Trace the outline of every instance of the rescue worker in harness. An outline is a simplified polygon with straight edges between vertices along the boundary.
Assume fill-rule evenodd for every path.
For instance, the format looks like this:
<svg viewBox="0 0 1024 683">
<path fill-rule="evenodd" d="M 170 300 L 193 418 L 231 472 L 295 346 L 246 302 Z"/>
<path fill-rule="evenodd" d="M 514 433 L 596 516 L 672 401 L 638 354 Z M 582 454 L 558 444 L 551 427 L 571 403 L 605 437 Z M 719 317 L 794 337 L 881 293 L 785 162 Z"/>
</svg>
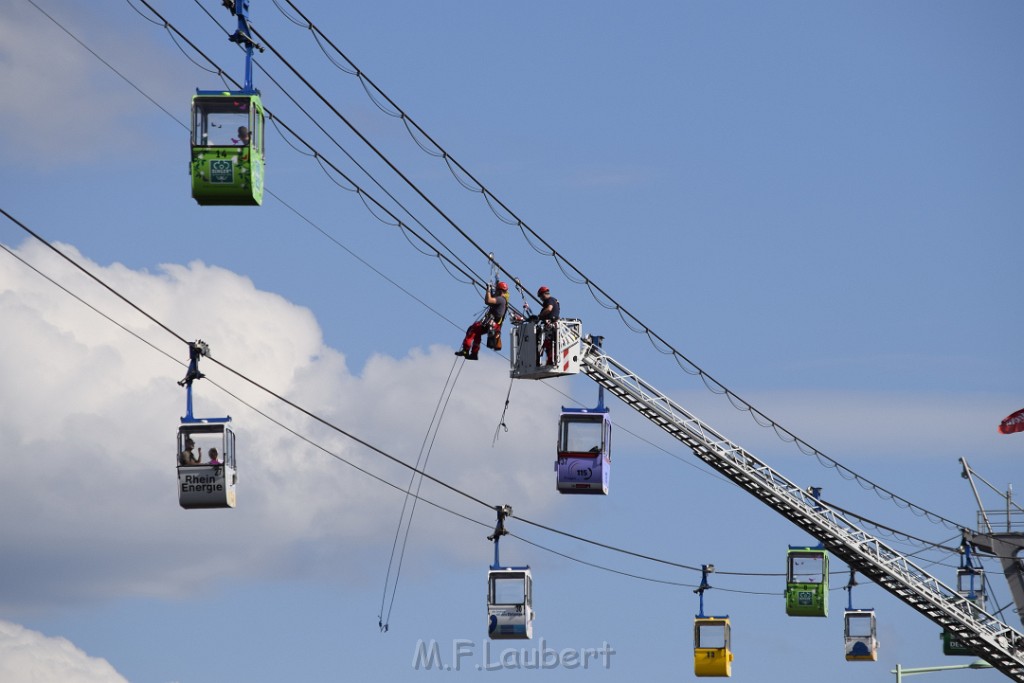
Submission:
<svg viewBox="0 0 1024 683">
<path fill-rule="evenodd" d="M 553 365 L 555 361 L 553 343 L 557 333 L 557 322 L 560 316 L 560 305 L 558 300 L 550 294 L 548 286 L 541 286 L 536 294 L 541 301 L 541 309 L 537 326 L 537 337 L 538 343 L 537 356 L 537 365 L 541 365 L 544 355 L 546 355 L 545 365 Z"/>
<path fill-rule="evenodd" d="M 488 335 L 488 347 L 497 350 L 501 350 L 501 327 L 508 307 L 509 293 L 507 283 L 500 281 L 493 288 L 489 283 L 483 300 L 488 308 L 482 317 L 469 326 L 461 349 L 455 352 L 455 355 L 464 357 L 468 360 L 478 360 L 478 354 L 483 335 Z"/>
</svg>

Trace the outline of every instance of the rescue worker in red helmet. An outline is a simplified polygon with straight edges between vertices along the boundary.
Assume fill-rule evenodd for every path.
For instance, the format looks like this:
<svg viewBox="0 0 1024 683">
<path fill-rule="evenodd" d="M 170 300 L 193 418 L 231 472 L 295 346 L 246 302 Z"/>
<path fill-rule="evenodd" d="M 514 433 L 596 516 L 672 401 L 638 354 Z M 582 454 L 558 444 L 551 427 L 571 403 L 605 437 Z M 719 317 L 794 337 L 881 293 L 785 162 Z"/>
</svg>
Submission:
<svg viewBox="0 0 1024 683">
<path fill-rule="evenodd" d="M 483 335 L 489 335 L 489 345 L 496 350 L 500 350 L 501 328 L 508 307 L 509 293 L 507 283 L 500 281 L 493 287 L 488 283 L 485 294 L 484 301 L 488 308 L 482 317 L 468 327 L 461 349 L 455 352 L 455 355 L 464 357 L 468 360 L 477 360 Z"/>
<path fill-rule="evenodd" d="M 560 316 L 560 305 L 558 300 L 554 297 L 550 295 L 550 289 L 546 286 L 541 286 L 537 293 L 538 298 L 541 299 L 541 310 L 538 317 L 542 321 L 556 321 Z"/>
<path fill-rule="evenodd" d="M 540 366 L 544 355 L 546 355 L 545 365 L 552 365 L 554 361 L 553 341 L 557 333 L 555 327 L 560 315 L 560 305 L 557 299 L 551 295 L 548 286 L 541 286 L 536 294 L 541 301 L 541 310 L 538 316 L 537 333 L 538 346 L 537 351 L 537 362 Z"/>
</svg>

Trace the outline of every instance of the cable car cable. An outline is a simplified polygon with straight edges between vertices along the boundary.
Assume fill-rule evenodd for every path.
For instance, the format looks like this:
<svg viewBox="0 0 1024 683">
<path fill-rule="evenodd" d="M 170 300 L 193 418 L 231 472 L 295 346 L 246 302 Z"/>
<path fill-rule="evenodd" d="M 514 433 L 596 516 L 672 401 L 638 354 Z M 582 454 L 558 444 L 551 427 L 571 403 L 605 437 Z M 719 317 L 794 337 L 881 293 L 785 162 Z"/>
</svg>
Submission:
<svg viewBox="0 0 1024 683">
<path fill-rule="evenodd" d="M 207 358 L 211 361 L 252 385 L 318 422 L 398 464 L 470 500 L 491 509 L 495 509 L 482 500 L 414 467 L 394 456 L 353 435 L 267 388 L 254 380 L 213 358 Z M 0 213 L 65 259 L 116 296 L 180 341 L 183 338 L 105 283 L 26 226 L 0 207 Z M 402 488 L 332 452 L 245 401 L 235 394 L 211 379 L 210 382 L 233 398 L 284 429 L 288 432 L 361 472 L 401 492 Z M 627 550 L 593 540 L 519 517 L 519 520 L 541 529 L 612 551 L 650 561 L 693 571 L 700 571 L 695 567 Z M 418 493 L 412 495 L 438 508 L 482 525 L 486 525 L 421 497 Z M 718 572 L 722 574 L 728 574 L 748 576 L 776 576 L 777 574 L 738 572 Z M 39 272 L 37 268 L 31 267 L 34 271 Z"/>
<path fill-rule="evenodd" d="M 450 222 L 462 235 L 467 240 L 480 252 L 484 253 L 482 249 L 466 234 L 464 230 L 457 225 L 445 214 L 439 210 L 434 203 L 427 198 L 418 187 L 395 167 L 378 149 L 375 145 L 374 145 L 363 135 L 342 115 L 341 115 L 330 101 L 314 87 L 310 84 L 308 80 L 303 77 L 280 52 L 273 47 L 266 38 L 254 30 L 255 35 L 266 44 L 268 49 L 276 56 L 284 62 L 287 67 L 318 97 L 322 99 L 336 115 L 341 120 L 361 139 L 364 140 L 367 145 L 390 167 L 405 181 L 433 208 L 446 220 Z M 949 524 L 956 524 L 946 518 L 931 512 L 899 497 L 883 487 L 882 487 L 863 477 L 835 461 L 822 454 L 815 449 L 812 449 L 813 453 L 817 455 L 820 463 L 820 458 L 824 458 L 826 460 L 836 469 L 841 472 L 845 471 L 850 473 L 855 478 L 859 481 L 867 483 L 873 488 L 885 493 L 894 500 L 899 500 L 907 503 L 909 507 L 920 510 L 933 519 L 937 519 Z M 708 380 L 710 380 L 723 389 L 729 395 L 730 399 L 735 398 L 741 401 L 741 403 L 750 409 L 752 409 L 752 415 L 758 416 L 759 415 L 767 419 L 767 417 L 753 409 L 753 405 L 744 401 L 730 391 L 723 385 L 721 385 L 709 375 L 700 371 L 701 377 L 705 378 L 706 384 Z M 792 436 L 794 441 L 798 443 L 798 445 L 802 443 L 807 444 L 791 433 L 783 429 L 781 431 L 788 436 Z M 674 347 L 663 339 L 654 335 L 651 340 L 654 341 L 654 336 L 659 341 L 665 344 L 669 348 L 675 351 Z M 294 4 L 289 1 L 289 3 L 302 17 L 308 21 L 305 16 Z M 769 425 L 775 427 L 778 432 L 779 425 L 769 420 Z M 598 288 L 608 299 L 614 303 L 614 299 Z M 622 307 L 618 306 L 622 312 L 629 314 L 629 311 Z M 582 274 L 582 272 L 575 268 L 566 260 L 565 263 Z M 538 234 L 530 229 L 530 232 L 543 241 Z M 432 143 L 437 144 L 427 135 L 424 130 L 424 134 Z M 461 169 L 465 172 L 472 178 L 473 176 L 463 169 Z M 506 269 L 502 267 L 502 271 L 509 273 Z M 642 324 L 638 319 L 634 317 L 636 322 Z M 650 336 L 650 330 L 645 327 L 648 332 L 648 336 Z M 402 111 L 395 105 L 395 110 Z M 388 98 L 389 102 L 394 105 L 393 101 Z M 374 83 L 374 88 L 380 91 L 375 84 Z M 557 253 L 551 247 L 553 254 Z M 141 1 L 148 6 L 148 3 L 145 3 L 145 0 Z M 544 244 L 550 248 L 550 246 L 545 242 Z M 388 96 L 381 91 L 386 98 Z M 502 206 L 507 210 L 509 209 L 503 205 Z M 293 102 L 296 101 L 292 97 Z M 309 27 L 312 27 L 311 22 Z M 333 48 L 335 46 L 331 43 Z M 523 224 L 524 227 L 529 228 Z M 324 131 L 323 127 L 320 128 Z M 436 145 L 440 148 L 440 145 Z M 445 157 L 447 158 L 446 152 Z M 264 73 L 266 73 L 264 69 Z M 291 95 L 289 95 L 290 99 Z M 305 110 L 303 110 L 304 114 Z"/>
<path fill-rule="evenodd" d="M 374 446 L 336 426 L 270 390 L 248 377 L 211 357 L 207 359 L 217 364 L 243 380 L 262 390 L 293 408 L 377 453 L 383 456 L 444 487 L 490 509 L 494 509 L 489 504 L 406 463 L 398 458 L 379 449 Z M 137 310 L 150 320 L 179 340 L 188 343 L 164 324 L 140 308 L 62 252 L 51 245 L 47 241 L 0 207 L 0 211 L 3 215 L 72 264 L 106 289 Z M 213 384 L 233 398 L 296 436 L 358 470 L 402 492 L 402 488 L 333 453 L 258 409 L 221 385 L 214 381 L 207 379 Z M 695 567 L 659 559 L 636 553 L 588 539 L 520 518 L 518 519 L 548 531 L 621 553 L 677 567 L 697 571 Z M 43 275 L 40 271 L 6 248 L 4 250 L 13 255 L 38 273 Z M 84 303 L 80 298 L 58 284 L 60 288 Z M 113 320 L 90 305 L 86 304 L 91 308 L 113 322 Z M 119 324 L 115 324 L 141 339 L 138 335 Z M 161 350 L 166 355 L 182 365 L 179 360 Z M 768 576 L 768 574 L 756 574 L 752 573 L 743 575 Z M 441 509 L 449 510 L 433 503 L 429 503 Z M 44 275 L 49 281 L 56 283 L 50 278 Z M 418 494 L 411 494 L 418 498 Z"/>
<path fill-rule="evenodd" d="M 641 325 L 643 330 L 654 344 L 655 341 L 662 343 L 677 359 L 685 361 L 697 371 L 690 374 L 698 374 L 702 379 L 707 387 L 715 393 L 726 394 L 737 409 L 745 410 L 751 414 L 760 426 L 773 428 L 782 440 L 794 442 L 801 451 L 808 455 L 814 455 L 820 463 L 841 473 L 846 472 L 859 482 L 866 484 L 877 492 L 883 493 L 890 499 L 897 503 L 902 502 L 910 509 L 918 510 L 931 520 L 936 521 L 952 528 L 959 527 L 955 522 L 915 504 L 862 476 L 823 453 L 780 425 L 727 388 L 686 357 L 622 306 L 612 297 L 588 278 L 570 262 L 562 256 L 538 234 L 519 219 L 517 223 L 522 229 L 527 230 L 544 244 L 550 251 L 561 269 L 565 272 L 561 265 L 563 262 L 584 279 L 578 283 L 586 283 L 593 293 L 594 288 L 612 302 L 613 306 L 605 306 L 618 310 L 630 329 L 625 316 L 632 318 L 637 324 Z M 455 229 L 481 253 L 487 253 L 427 197 L 403 174 L 374 146 L 314 87 L 278 52 L 269 43 L 259 32 L 254 29 L 254 34 L 266 43 L 268 48 L 313 92 L 375 152 L 390 167 L 436 211 L 452 225 Z M 459 169 L 476 182 L 487 195 L 497 201 L 502 208 L 508 211 L 511 216 L 516 215 L 495 197 L 462 166 L 458 165 Z M 360 194 L 365 196 L 390 215 L 402 227 L 407 228 L 389 211 L 370 196 L 360 190 Z M 209 61 L 213 62 L 189 41 L 184 35 L 165 20 L 165 25 L 171 28 Z M 330 165 L 347 180 L 357 187 L 359 186 L 332 164 Z M 158 16 L 163 17 L 145 0 L 139 0 Z M 452 163 L 459 164 L 445 152 L 443 156 Z M 436 144 L 425 131 L 416 126 L 432 143 Z M 402 112 L 403 120 L 407 119 L 413 125 L 417 125 Z M 290 5 L 305 19 L 304 15 L 289 1 Z M 387 96 L 374 84 L 374 88 L 383 95 Z M 511 277 L 511 273 L 501 267 L 501 270 Z M 828 461 L 828 465 L 822 462 L 822 459 Z M 289 128 L 289 132 L 296 134 L 293 130 Z M 738 407 L 734 401 L 740 402 Z M 317 153 L 318 160 L 322 157 Z M 595 295 L 595 300 L 601 302 Z M 721 392 L 715 390 L 716 386 Z M 394 104 L 389 98 L 389 103 Z M 805 446 L 810 452 L 805 451 Z M 567 272 L 566 276 L 571 278 Z M 443 149 L 438 145 L 438 149 Z M 712 385 L 708 384 L 709 380 Z M 332 47 L 336 47 L 331 43 Z"/>
<path fill-rule="evenodd" d="M 475 241 L 406 175 L 357 128 L 324 96 L 262 35 L 254 28 L 253 32 L 275 56 L 327 106 L 341 121 L 345 123 L 354 134 L 365 144 L 424 201 L 482 255 L 486 257 L 490 254 Z M 514 275 L 499 265 L 499 269 L 509 277 L 513 279 Z"/>
<path fill-rule="evenodd" d="M 491 505 L 482 500 L 422 471 L 417 470 L 407 463 L 322 418 L 215 358 L 210 357 L 208 360 L 218 365 L 234 375 L 314 420 L 404 467 L 419 473 L 430 480 L 483 506 L 493 509 Z M 169 334 L 184 344 L 190 344 L 187 340 L 86 269 L 17 219 L 0 206 L 0 213 L 62 258 Z"/>
<path fill-rule="evenodd" d="M 399 171 L 395 168 L 393 164 L 370 143 L 366 139 L 354 126 L 329 103 L 313 86 L 292 67 L 290 63 L 281 56 L 268 42 L 261 34 L 254 30 L 256 36 L 268 44 L 268 48 L 283 62 L 305 83 L 315 93 L 335 112 L 337 116 L 343 120 L 359 137 L 365 141 L 367 145 L 371 147 L 387 164 L 395 170 L 398 175 L 404 179 L 418 193 L 443 217 L 456 228 L 459 233 L 473 245 L 476 249 L 482 253 L 487 253 L 474 241 L 445 214 L 428 198 L 413 184 Z M 956 523 L 949 520 L 942 516 L 932 512 L 913 503 L 904 498 L 903 498 L 865 478 L 822 453 L 811 446 L 812 453 L 818 456 L 819 462 L 822 457 L 829 462 L 831 467 L 837 471 L 850 473 L 852 477 L 860 482 L 868 484 L 869 486 L 877 491 L 885 493 L 889 498 L 895 501 L 901 501 L 907 504 L 908 507 L 917 510 L 919 510 L 923 513 L 930 519 L 936 520 L 940 521 L 948 526 L 953 525 L 959 527 Z M 762 417 L 769 421 L 765 424 L 761 426 L 771 426 L 776 427 L 776 431 L 781 430 L 786 435 L 790 436 L 792 441 L 800 446 L 801 444 L 810 446 L 796 437 L 786 430 L 781 428 L 781 426 L 777 424 L 755 409 L 749 404 L 744 401 L 734 394 L 712 377 L 706 373 L 694 364 L 690 363 L 698 370 L 701 377 L 705 380 L 705 384 L 707 384 L 707 380 L 711 380 L 716 385 L 723 389 L 725 394 L 728 395 L 731 400 L 735 399 L 740 401 L 742 405 L 746 406 L 755 417 Z M 405 230 L 409 228 L 371 196 L 362 191 L 357 184 L 335 166 L 329 162 L 327 162 L 332 168 L 348 181 L 354 185 L 359 191 L 361 195 L 374 202 L 374 204 L 383 210 L 401 227 Z M 165 20 L 165 26 L 174 31 L 190 44 L 191 47 L 204 56 L 209 62 L 214 63 L 203 53 L 197 48 L 179 31 Z M 653 335 L 652 342 L 656 339 L 665 345 L 674 352 L 688 362 L 690 362 L 689 360 L 682 356 L 666 341 L 656 335 Z M 163 19 L 163 17 L 157 12 L 152 7 L 146 0 L 139 0 L 144 4 L 155 14 Z M 311 146 L 303 140 L 303 143 L 313 150 L 318 160 L 322 159 L 328 161 Z M 620 310 L 620 315 L 623 313 L 633 317 L 628 311 L 622 307 L 617 305 L 616 307 Z M 436 248 L 428 244 L 435 252 L 438 256 L 447 260 Z M 294 130 L 287 126 L 285 126 L 289 131 L 299 139 L 302 140 L 302 138 L 296 134 Z M 614 299 L 598 288 L 608 299 L 614 302 Z M 502 272 L 511 275 L 505 268 L 499 266 Z M 269 77 L 265 69 L 260 64 L 260 69 Z M 535 235 L 539 239 L 543 239 L 530 229 L 530 233 Z M 568 266 L 575 268 L 572 264 L 567 261 L 565 261 Z M 633 319 L 638 323 L 642 325 L 642 322 L 634 317 Z M 651 336 L 651 331 L 645 327 L 648 332 L 648 336 Z M 289 95 L 287 96 L 295 102 L 294 98 Z M 523 228 L 529 229 L 524 223 Z M 472 276 L 475 281 L 476 277 L 475 274 Z M 550 248 L 545 241 L 544 244 Z M 552 251 L 555 256 L 557 252 Z M 280 118 L 275 120 L 280 122 Z M 464 271 L 462 275 L 467 275 Z M 593 284 L 588 281 L 588 285 Z M 416 235 L 422 240 L 423 238 Z M 308 113 L 303 109 L 304 113 Z M 502 206 L 507 209 L 508 208 L 503 205 Z M 416 234 L 414 230 L 412 234 Z M 433 233 L 430 234 L 434 237 Z M 283 87 L 281 91 L 284 91 Z M 301 105 L 299 109 L 302 109 Z M 320 130 L 323 130 L 322 126 Z M 425 239 L 423 243 L 426 243 Z"/>
<path fill-rule="evenodd" d="M 460 325 L 446 316 L 377 268 L 353 251 L 331 234 L 269 188 L 264 191 L 274 198 L 303 221 L 344 251 L 415 301 L 457 329 L 461 329 Z M 188 131 L 188 124 L 178 120 L 175 116 L 155 102 L 153 98 L 127 78 L 54 18 L 49 14 L 45 15 L 65 32 L 124 80 L 134 89 L 141 93 L 184 129 Z M 629 429 L 619 425 L 619 428 L 643 442 L 706 475 L 727 483 L 731 483 L 716 472 L 702 468 L 697 464 L 676 454 Z M 524 291 L 520 281 L 515 279 L 516 287 L 524 297 L 523 312 L 528 313 L 529 302 L 525 300 Z M 157 22 L 144 15 L 128 1 L 135 11 L 152 23 L 163 27 L 171 32 L 166 22 Z M 571 396 L 554 388 L 554 390 L 571 400 Z M 288 144 L 301 153 L 301 151 L 284 138 Z M 276 126 L 278 119 L 274 116 L 271 120 Z M 308 155 L 316 156 L 315 150 Z"/>
<path fill-rule="evenodd" d="M 516 226 L 538 239 L 570 281 L 588 286 L 595 301 L 606 308 L 617 310 L 627 327 L 635 332 L 645 334 L 657 350 L 675 357 L 681 368 L 689 374 L 700 376 L 706 387 L 714 393 L 727 396 L 738 410 L 748 412 L 759 426 L 772 428 L 781 440 L 794 443 L 805 455 L 814 456 L 822 465 L 840 472 L 847 472 L 858 481 L 884 494 L 897 504 L 901 503 L 952 529 L 957 527 L 955 522 L 919 506 L 855 472 L 806 442 L 743 399 L 700 367 L 628 310 L 545 240 L 453 157 L 424 130 L 339 49 L 291 0 L 284 0 L 306 23 L 309 30 L 324 39 L 352 68 L 351 74 L 365 84 L 372 86 L 398 113 L 392 117 L 401 119 L 407 129 L 413 128 L 441 152 L 434 155 L 443 158 L 450 168 L 456 168 L 477 186 L 471 187 L 456 177 L 463 187 L 483 195 L 493 212 L 493 202 L 515 220 L 506 220 L 494 212 L 498 218 L 507 224 Z M 394 169 L 394 165 L 342 115 L 261 36 L 257 34 L 270 50 L 383 160 Z M 483 250 L 457 226 L 451 223 L 477 250 Z M 395 168 L 396 173 L 423 197 L 419 189 Z M 630 327 L 627 317 L 639 325 L 640 329 Z M 600 293 L 611 305 L 604 304 L 595 294 Z M 575 278 L 563 268 L 563 264 L 580 278 Z M 658 350 L 658 342 L 668 351 Z M 431 206 L 436 205 L 424 196 Z M 692 372 L 678 361 L 692 368 Z"/>
<path fill-rule="evenodd" d="M 310 150 L 319 162 L 326 163 L 330 168 L 354 187 L 361 198 L 372 203 L 374 209 L 368 206 L 372 215 L 381 220 L 375 212 L 377 208 L 394 222 L 397 227 L 414 235 L 441 260 L 451 265 L 471 283 L 483 285 L 484 279 L 472 272 L 466 272 L 463 267 L 453 261 L 399 218 L 372 195 L 366 191 L 348 175 L 323 155 L 292 128 L 268 109 L 266 114 L 279 125 L 283 126 L 286 130 Z M 138 0 L 164 22 L 166 28 L 179 36 L 194 50 L 210 63 L 218 68 L 221 73 L 225 73 L 222 69 L 179 30 L 169 22 L 145 0 Z M 229 76 L 225 76 L 237 86 L 237 82 Z"/>
<path fill-rule="evenodd" d="M 413 292 L 403 287 L 390 277 L 361 257 L 308 217 L 268 188 L 266 193 L 272 196 L 286 208 L 364 265 L 408 296 L 458 329 L 460 325 L 444 315 L 421 299 Z M 184 123 L 94 50 L 32 0 L 27 0 L 38 10 L 65 33 L 123 80 L 131 87 L 183 128 L 188 131 L 189 126 Z M 128 4 L 146 20 L 164 28 L 173 36 L 166 22 L 157 22 L 147 17 L 128 0 Z"/>
<path fill-rule="evenodd" d="M 256 407 L 214 380 L 207 377 L 208 381 L 227 395 L 271 422 L 318 449 L 362 473 L 400 492 L 406 491 L 398 486 L 333 452 L 293 429 Z M 178 364 L 184 366 L 184 362 L 152 343 L 85 300 L 43 272 L 5 245 L 0 242 L 0 248 L 45 279 L 108 321 Z M 487 527 L 486 523 L 480 522 L 455 511 L 433 502 L 428 499 L 419 497 L 425 502 L 451 514 Z M 0 212 L 9 217 L 6 211 L 0 208 Z"/>
<path fill-rule="evenodd" d="M 169 334 L 187 345 L 188 341 L 115 290 L 75 261 L 66 255 L 9 213 L 0 206 L 0 212 L 12 222 L 87 276 L 151 321 Z"/>
<path fill-rule="evenodd" d="M 165 113 L 174 118 L 170 112 L 137 86 L 122 73 L 103 58 L 74 34 L 67 29 L 62 25 L 52 16 L 43 9 L 33 0 L 26 0 L 35 8 L 65 33 L 123 80 L 140 94 Z"/>
<path fill-rule="evenodd" d="M 335 114 L 357 135 L 368 144 L 377 155 L 390 167 L 395 170 L 395 171 L 402 179 L 407 181 L 414 190 L 424 198 L 428 203 L 432 207 L 436 209 L 441 216 L 451 223 L 461 233 L 465 239 L 469 240 L 472 245 L 479 251 L 483 254 L 483 250 L 474 242 L 467 235 L 461 228 L 457 225 L 445 214 L 435 207 L 437 206 L 423 195 L 422 191 L 410 180 L 405 176 L 399 172 L 389 160 L 380 152 L 376 146 L 375 146 L 350 123 L 345 117 L 341 115 L 327 99 L 317 90 L 300 74 L 298 72 L 284 56 L 269 43 L 263 36 L 256 32 L 257 37 L 265 43 L 266 43 L 268 48 L 274 55 L 279 57 L 292 72 L 309 87 L 311 91 L 324 101 Z M 931 512 L 925 509 L 915 505 L 897 496 L 888 490 L 866 479 L 850 469 L 843 466 L 836 461 L 825 456 L 816 450 L 813 450 L 815 454 L 819 455 L 819 461 L 822 456 L 836 469 L 842 473 L 844 471 L 848 472 L 855 478 L 859 481 L 868 483 L 871 487 L 877 490 L 880 490 L 888 495 L 892 498 L 897 499 L 903 501 L 907 503 L 909 507 L 920 510 L 930 517 L 930 518 L 944 520 L 948 524 L 953 524 L 958 527 L 959 525 L 946 519 L 946 518 Z M 726 389 L 726 391 L 731 399 L 732 397 L 739 398 L 733 394 Z M 701 375 L 702 377 L 706 377 L 714 382 L 715 380 L 709 376 L 708 377 L 706 373 Z M 771 426 L 777 426 L 774 422 L 770 422 Z M 792 433 L 795 441 L 800 441 Z M 743 404 L 750 405 L 743 400 Z M 505 268 L 502 268 L 503 271 L 508 272 Z M 660 341 L 667 344 L 664 339 Z M 289 2 L 290 5 L 295 6 L 290 2 Z M 565 262 L 571 266 L 571 263 Z M 490 254 L 488 254 L 488 258 L 490 258 Z M 608 298 L 613 301 L 609 296 Z M 628 313 L 624 308 L 623 310 Z M 305 18 L 304 14 L 302 18 Z M 671 348 L 671 345 L 667 345 Z M 301 14 L 301 11 L 298 12 Z M 295 8 L 297 11 L 299 10 Z M 376 84 L 374 87 L 376 88 Z M 537 236 L 539 238 L 541 237 Z"/>
<path fill-rule="evenodd" d="M 539 549 L 586 566 L 640 580 L 655 583 L 688 588 L 694 588 L 695 584 L 674 581 L 643 576 L 607 567 L 566 554 L 530 540 L 509 531 L 507 535 Z M 752 595 L 779 596 L 780 592 L 747 591 L 738 589 L 715 587 L 720 591 Z M 732 572 L 730 574 L 757 576 L 778 576 L 778 574 L 744 574 Z"/>
<path fill-rule="evenodd" d="M 396 166 L 378 149 L 325 97 L 296 69 L 292 66 L 290 62 L 269 43 L 254 27 L 252 31 L 255 36 L 260 39 L 267 48 L 300 80 L 342 121 L 348 126 L 351 131 L 355 134 L 369 147 L 373 150 L 382 161 L 395 173 L 431 207 L 480 253 L 487 256 L 488 252 L 479 245 L 423 192 Z M 313 122 L 326 134 L 326 132 L 314 118 L 292 98 L 282 86 L 275 80 L 274 82 Z M 212 64 L 215 64 L 183 35 L 178 29 L 167 23 L 174 31 L 189 43 L 191 47 L 201 54 Z M 158 12 L 145 0 L 139 0 L 157 16 L 166 22 L 163 16 Z M 358 187 L 358 185 L 333 165 L 330 165 L 349 182 Z M 510 278 L 514 279 L 514 275 L 498 264 L 498 268 Z M 262 66 L 256 63 L 266 76 L 271 77 Z M 375 200 L 373 200 L 376 205 L 385 210 L 383 206 Z M 399 220 L 389 212 L 388 213 L 395 221 Z M 444 242 L 431 233 L 431 235 L 437 239 L 442 243 Z M 360 169 L 369 175 L 361 165 Z M 207 16 L 213 18 L 207 11 Z M 294 130 L 288 129 L 294 134 Z M 376 182 L 372 175 L 370 177 Z M 347 151 L 343 150 L 347 155 Z M 219 23 L 214 20 L 219 26 Z M 337 144 L 335 140 L 331 138 Z"/>
<path fill-rule="evenodd" d="M 236 372 L 237 371 L 233 371 L 225 366 L 224 365 L 225 369 L 226 369 L 232 372 Z M 3 213 L 9 217 L 7 218 L 11 218 L 10 215 L 5 212 Z M 183 339 L 179 338 L 181 341 L 185 341 Z M 34 236 L 37 237 L 38 239 L 38 236 Z M 357 439 L 356 439 L 354 440 L 359 440 Z M 237 372 L 236 374 L 238 374 Z M 262 386 L 261 388 L 263 388 Z M 479 502 L 478 500 L 477 502 Z M 15 222 L 16 222 L 16 221 L 15 220 Z M 24 226 L 23 225 L 23 227 L 24 227 Z M 31 232 L 31 231 L 30 230 L 30 232 Z M 58 253 L 59 253 L 59 252 L 58 251 Z M 173 333 L 172 332 L 172 334 L 173 334 Z M 221 365 L 222 365 L 222 364 L 221 363 Z M 346 435 L 347 435 L 347 434 L 346 433 Z M 915 507 L 916 507 L 916 506 L 915 505 Z"/>
<path fill-rule="evenodd" d="M 957 549 L 937 543 L 929 541 L 882 524 L 859 514 L 843 508 L 828 501 L 822 500 L 822 503 L 835 510 L 845 515 L 854 517 L 880 530 L 884 530 L 893 534 L 900 536 L 917 543 L 955 553 Z"/>
<path fill-rule="evenodd" d="M 472 271 L 471 267 L 460 258 L 421 221 L 391 192 L 332 135 L 322 126 L 316 118 L 291 95 L 289 91 L 260 64 L 257 59 L 253 61 L 260 70 L 333 144 L 389 198 L 399 207 L 418 225 L 447 250 L 450 255 L 461 264 L 464 269 Z M 210 19 L 216 23 L 221 30 L 230 35 L 199 1 L 195 0 L 196 4 L 200 6 Z M 314 153 L 319 164 L 322 158 L 318 153 Z"/>
</svg>

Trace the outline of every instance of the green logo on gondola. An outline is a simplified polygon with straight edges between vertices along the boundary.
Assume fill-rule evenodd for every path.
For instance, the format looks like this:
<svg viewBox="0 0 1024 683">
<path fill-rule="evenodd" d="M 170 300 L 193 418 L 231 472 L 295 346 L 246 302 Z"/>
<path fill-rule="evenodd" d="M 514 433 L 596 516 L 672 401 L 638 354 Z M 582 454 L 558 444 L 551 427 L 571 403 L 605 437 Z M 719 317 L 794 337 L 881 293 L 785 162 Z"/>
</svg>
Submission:
<svg viewBox="0 0 1024 683">
<path fill-rule="evenodd" d="M 231 184 L 234 182 L 233 177 L 233 165 L 231 160 L 210 160 L 210 183 L 217 183 Z"/>
<path fill-rule="evenodd" d="M 813 603 L 813 592 L 807 591 L 798 591 L 797 595 L 797 599 L 798 605 L 803 606 L 811 606 Z"/>
</svg>

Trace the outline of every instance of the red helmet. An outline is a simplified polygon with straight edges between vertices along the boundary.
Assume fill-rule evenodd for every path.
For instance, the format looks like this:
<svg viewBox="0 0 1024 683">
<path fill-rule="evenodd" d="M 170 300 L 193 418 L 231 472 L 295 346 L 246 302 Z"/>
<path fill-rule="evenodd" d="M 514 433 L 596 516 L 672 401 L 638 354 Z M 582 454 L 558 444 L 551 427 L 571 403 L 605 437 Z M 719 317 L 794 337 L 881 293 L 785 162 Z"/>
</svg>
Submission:
<svg viewBox="0 0 1024 683">
<path fill-rule="evenodd" d="M 506 282 L 500 281 L 497 284 L 497 289 L 502 292 L 504 292 L 508 291 L 508 285 Z"/>
<path fill-rule="evenodd" d="M 549 293 L 549 288 L 546 286 L 541 286 L 537 292 L 537 296 L 540 297 L 547 293 Z"/>
</svg>

